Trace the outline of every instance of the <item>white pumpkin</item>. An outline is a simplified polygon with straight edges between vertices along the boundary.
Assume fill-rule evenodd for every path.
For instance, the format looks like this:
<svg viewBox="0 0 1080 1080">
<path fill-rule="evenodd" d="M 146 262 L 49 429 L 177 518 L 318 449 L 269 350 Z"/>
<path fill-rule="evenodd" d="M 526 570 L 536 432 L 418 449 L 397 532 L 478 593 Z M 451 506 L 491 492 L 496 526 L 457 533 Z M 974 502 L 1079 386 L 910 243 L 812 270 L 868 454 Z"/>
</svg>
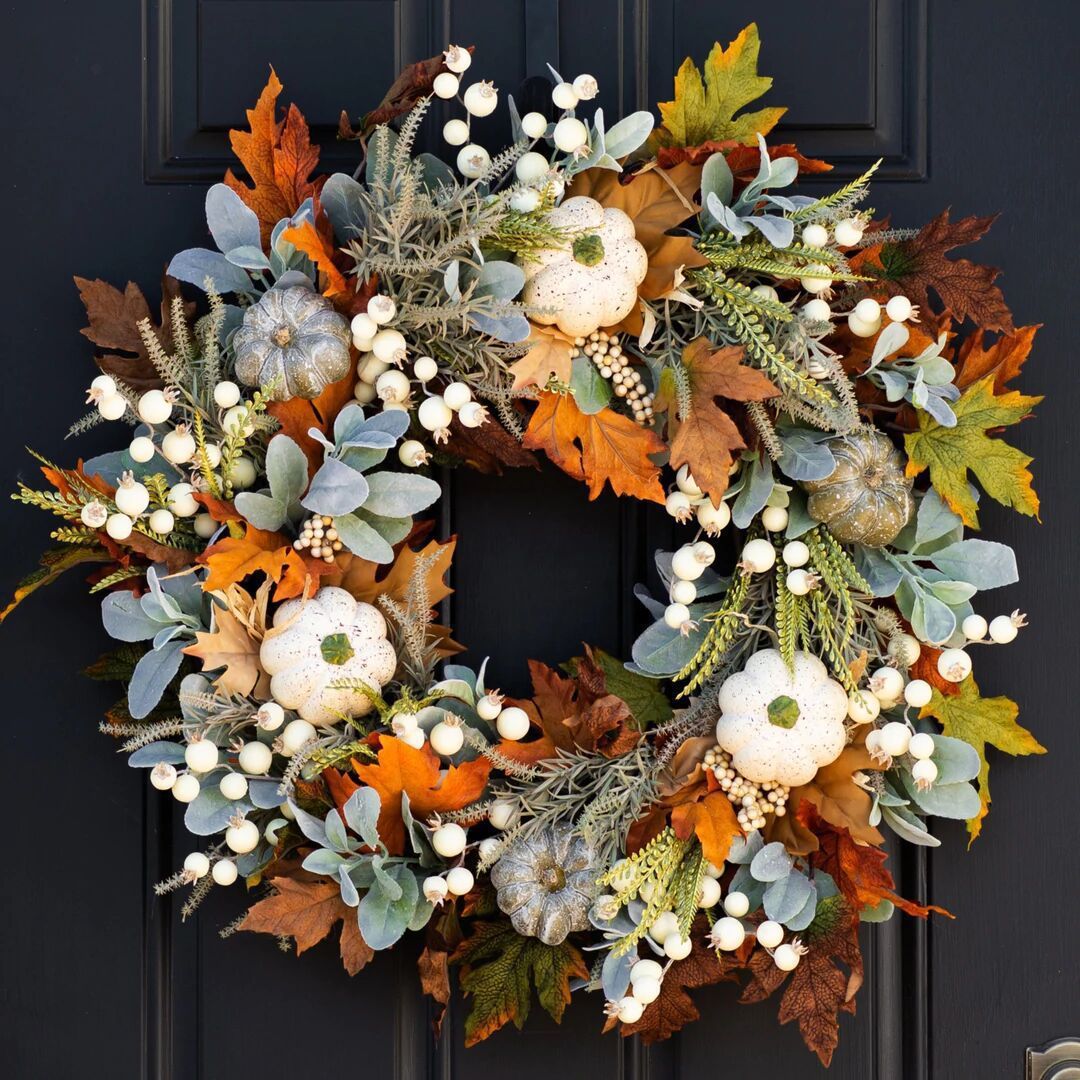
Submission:
<svg viewBox="0 0 1080 1080">
<path fill-rule="evenodd" d="M 271 676 L 271 695 L 280 705 L 296 711 L 301 718 L 312 723 L 328 723 L 341 714 L 361 717 L 373 707 L 367 696 L 354 690 L 331 689 L 328 684 L 349 679 L 361 679 L 378 692 L 393 676 L 398 659 L 388 639 L 385 619 L 376 607 L 356 600 L 348 591 L 337 587 L 322 587 L 306 603 L 298 598 L 280 605 L 273 619 L 274 629 L 267 634 L 260 648 L 260 663 Z"/>
<path fill-rule="evenodd" d="M 564 333 L 574 337 L 584 337 L 596 330 L 617 323 L 632 311 L 637 301 L 637 290 L 648 270 L 647 254 L 636 238 L 632 219 L 620 209 L 605 207 L 588 196 L 574 196 L 547 214 L 548 223 L 571 234 L 571 246 L 540 250 L 521 264 L 527 278 L 521 298 L 534 322 L 555 325 Z"/>
<path fill-rule="evenodd" d="M 757 783 L 772 781 L 793 787 L 810 782 L 820 768 L 837 759 L 846 744 L 845 719 L 849 697 L 840 683 L 830 678 L 823 662 L 811 654 L 796 651 L 793 670 L 788 668 L 780 651 L 768 648 L 752 655 L 742 671 L 729 676 L 719 688 L 718 702 L 722 714 L 715 729 L 718 745 L 732 756 L 733 767 L 747 779 Z"/>
</svg>

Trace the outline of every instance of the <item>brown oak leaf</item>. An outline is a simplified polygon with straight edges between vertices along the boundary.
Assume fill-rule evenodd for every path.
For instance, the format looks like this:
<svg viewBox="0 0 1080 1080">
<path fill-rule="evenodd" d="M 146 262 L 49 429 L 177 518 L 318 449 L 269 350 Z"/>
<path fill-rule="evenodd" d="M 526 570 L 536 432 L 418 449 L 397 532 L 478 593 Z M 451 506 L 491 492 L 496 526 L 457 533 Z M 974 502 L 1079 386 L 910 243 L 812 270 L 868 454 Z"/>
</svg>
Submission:
<svg viewBox="0 0 1080 1080">
<path fill-rule="evenodd" d="M 688 465 L 696 482 L 709 496 L 714 505 L 718 506 L 728 486 L 730 469 L 737 453 L 747 445 L 731 415 L 718 404 L 718 400 L 742 402 L 767 400 L 780 394 L 778 388 L 760 371 L 742 364 L 745 352 L 740 346 L 729 346 L 715 351 L 707 340 L 699 338 L 686 347 L 681 360 L 690 383 L 691 399 L 687 416 L 676 416 L 675 400 L 667 390 L 658 397 L 658 408 L 667 409 L 672 468 Z"/>
<path fill-rule="evenodd" d="M 660 469 L 649 457 L 665 452 L 664 442 L 652 431 L 637 424 L 631 419 L 608 408 L 591 415 L 583 414 L 570 394 L 544 393 L 540 394 L 522 444 L 525 448 L 543 450 L 551 460 L 570 476 L 588 483 L 589 499 L 597 499 L 606 484 L 610 484 L 615 493 L 663 504 L 664 492 L 659 480 Z"/>
<path fill-rule="evenodd" d="M 851 270 L 877 277 L 876 289 L 887 296 L 905 295 L 914 303 L 931 308 L 929 292 L 933 291 L 960 322 L 969 317 L 979 328 L 1007 333 L 1015 332 L 1012 317 L 999 287 L 994 283 L 1000 272 L 998 268 L 979 265 L 968 260 L 946 258 L 949 251 L 975 242 L 989 230 L 997 217 L 968 217 L 951 222 L 948 208 L 928 223 L 913 238 L 870 246 L 851 259 Z"/>
</svg>

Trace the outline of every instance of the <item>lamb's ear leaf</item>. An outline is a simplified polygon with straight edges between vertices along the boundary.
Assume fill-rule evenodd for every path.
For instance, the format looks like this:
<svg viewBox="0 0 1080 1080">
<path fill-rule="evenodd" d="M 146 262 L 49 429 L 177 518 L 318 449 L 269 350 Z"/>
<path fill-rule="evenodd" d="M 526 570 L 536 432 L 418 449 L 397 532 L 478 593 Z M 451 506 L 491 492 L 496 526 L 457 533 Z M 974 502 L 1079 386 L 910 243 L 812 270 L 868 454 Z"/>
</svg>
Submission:
<svg viewBox="0 0 1080 1080">
<path fill-rule="evenodd" d="M 302 505 L 314 513 L 333 516 L 349 514 L 364 503 L 369 494 L 369 483 L 362 474 L 336 458 L 327 458 L 312 480 L 309 490 L 302 500 Z"/>
<path fill-rule="evenodd" d="M 393 548 L 374 528 L 355 514 L 346 514 L 334 517 L 334 525 L 344 546 L 353 553 L 372 562 L 383 564 L 392 562 L 394 557 Z"/>
<path fill-rule="evenodd" d="M 275 532 L 283 526 L 287 518 L 287 506 L 271 495 L 252 492 L 240 492 L 235 496 L 234 503 L 240 514 L 256 528 L 270 532 Z"/>
</svg>

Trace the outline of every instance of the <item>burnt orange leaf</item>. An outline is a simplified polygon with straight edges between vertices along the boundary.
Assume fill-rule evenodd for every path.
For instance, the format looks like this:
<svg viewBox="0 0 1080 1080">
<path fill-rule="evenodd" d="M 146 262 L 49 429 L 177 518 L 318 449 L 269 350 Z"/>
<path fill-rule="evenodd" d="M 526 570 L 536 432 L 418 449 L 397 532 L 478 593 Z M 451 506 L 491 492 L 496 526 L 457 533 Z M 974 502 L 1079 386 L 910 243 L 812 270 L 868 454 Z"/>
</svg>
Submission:
<svg viewBox="0 0 1080 1080">
<path fill-rule="evenodd" d="M 475 428 L 465 427 L 455 412 L 450 423 L 450 437 L 436 457 L 436 461 L 441 464 L 443 456 L 456 462 L 465 464 L 477 471 L 488 474 L 501 475 L 504 467 L 524 467 L 539 469 L 540 465 L 536 455 L 523 447 L 516 437 L 510 434 L 495 417 Z"/>
<path fill-rule="evenodd" d="M 433 1022 L 436 1038 L 440 1036 L 442 1021 L 450 996 L 451 990 L 449 976 L 449 953 L 443 949 L 435 949 L 426 944 L 419 957 L 417 963 L 422 992 L 433 999 L 439 1007 Z"/>
<path fill-rule="evenodd" d="M 282 90 L 282 85 L 272 67 L 269 79 L 254 108 L 246 111 L 250 131 L 230 130 L 230 144 L 253 182 L 248 186 L 229 169 L 223 180 L 259 217 L 263 248 L 267 248 L 271 231 L 279 220 L 291 216 L 305 199 L 317 193 L 318 185 L 308 179 L 318 163 L 319 150 L 311 143 L 306 122 L 295 105 L 290 106 L 284 123 L 277 119 L 277 99 Z"/>
<path fill-rule="evenodd" d="M 282 579 L 290 553 L 294 555 L 294 549 L 279 533 L 261 531 L 248 523 L 243 538 L 225 537 L 209 547 L 197 560 L 208 567 L 210 573 L 203 587 L 208 591 L 223 590 L 252 574 L 262 573 L 275 583 Z"/>
<path fill-rule="evenodd" d="M 206 511 L 215 522 L 224 523 L 231 521 L 239 522 L 244 520 L 231 502 L 220 500 L 205 492 L 195 492 L 194 496 L 195 500 L 203 505 Z"/>
<path fill-rule="evenodd" d="M 311 221 L 304 221 L 301 225 L 288 228 L 282 234 L 282 239 L 291 243 L 311 260 L 325 277 L 324 296 L 331 297 L 346 290 L 346 282 L 344 276 L 334 263 L 334 247 L 324 239 Z"/>
<path fill-rule="evenodd" d="M 405 848 L 405 834 L 401 811 L 401 794 L 408 794 L 412 814 L 417 820 L 425 821 L 436 813 L 460 809 L 477 800 L 485 789 L 491 765 L 484 757 L 448 768 L 444 776 L 440 776 L 440 761 L 427 744 L 418 751 L 395 737 L 381 736 L 376 764 L 366 764 L 354 759 L 353 770 L 362 783 L 373 788 L 379 795 L 381 803 L 377 832 L 392 854 L 401 854 Z"/>
<path fill-rule="evenodd" d="M 983 236 L 995 221 L 995 217 L 969 217 L 950 222 L 950 210 L 945 210 L 910 239 L 880 244 L 864 249 L 851 259 L 851 270 L 877 277 L 876 290 L 887 296 L 905 295 L 914 303 L 930 308 L 930 290 L 936 294 L 946 309 L 961 322 L 968 317 L 980 328 L 1008 333 L 1014 333 L 1012 317 L 999 287 L 994 283 L 1000 272 L 997 268 L 979 265 L 964 259 L 948 259 L 946 254 L 953 249 L 971 244 Z"/>
<path fill-rule="evenodd" d="M 530 345 L 529 351 L 511 365 L 510 370 L 514 377 L 513 389 L 517 390 L 530 385 L 545 386 L 552 377 L 565 384 L 570 382 L 574 348 L 573 339 L 555 328 L 532 325 L 530 335 L 526 343 Z"/>
<path fill-rule="evenodd" d="M 657 153 L 658 164 L 665 169 L 684 161 L 694 165 L 702 165 L 715 153 L 719 152 L 724 154 L 737 186 L 743 186 L 753 180 L 760 167 L 760 153 L 757 146 L 749 147 L 731 139 L 725 140 L 709 140 L 692 147 L 660 147 Z M 811 175 L 832 171 L 833 165 L 821 159 L 807 158 L 799 152 L 794 143 L 774 144 L 767 148 L 770 160 L 788 156 L 796 161 L 800 175 Z"/>
<path fill-rule="evenodd" d="M 648 273 L 638 291 L 644 299 L 657 299 L 671 289 L 677 269 L 704 266 L 707 260 L 694 248 L 691 238 L 684 236 L 668 236 L 668 232 L 696 214 L 700 208 L 693 199 L 700 186 L 701 168 L 684 162 L 665 170 L 649 169 L 638 172 L 626 183 L 619 182 L 621 174 L 605 169 L 591 169 L 580 173 L 575 177 L 568 194 L 590 196 L 605 206 L 621 209 L 634 221 L 636 238 L 645 248 L 649 262 Z"/>
<path fill-rule="evenodd" d="M 954 381 L 961 391 L 993 372 L 995 394 L 1001 394 L 1011 380 L 1017 377 L 1031 350 L 1036 332 L 1040 329 L 1040 324 L 1019 328 L 1015 333 L 1001 336 L 985 347 L 985 335 L 981 330 L 970 335 L 960 349 L 957 359 L 957 371 Z"/>
<path fill-rule="evenodd" d="M 347 906 L 341 898 L 338 882 L 324 879 L 309 879 L 305 874 L 294 877 L 273 877 L 269 882 L 275 891 L 274 895 L 258 902 L 249 909 L 239 926 L 240 930 L 294 938 L 298 955 L 324 939 L 339 920 L 343 923 L 340 944 L 341 957 L 348 974 L 355 974 L 375 955 L 361 938 L 355 910 Z"/>
<path fill-rule="evenodd" d="M 675 417 L 674 401 L 669 403 L 669 437 L 671 441 L 671 464 L 674 469 L 686 463 L 698 484 L 710 497 L 714 505 L 719 506 L 728 485 L 730 469 L 737 453 L 747 446 L 731 415 L 718 403 L 721 399 L 735 402 L 762 401 L 778 395 L 779 391 L 763 373 L 742 364 L 745 353 L 741 347 L 730 346 L 715 351 L 706 339 L 697 339 L 684 350 L 681 360 L 689 378 L 691 393 L 690 407 L 687 416 Z"/>
<path fill-rule="evenodd" d="M 590 499 L 596 499 L 607 482 L 617 494 L 660 503 L 664 502 L 664 493 L 659 481 L 659 467 L 650 460 L 650 456 L 663 453 L 666 445 L 654 432 L 607 408 L 593 415 L 583 414 L 570 394 L 541 393 L 523 440 L 525 448 L 543 450 L 549 458 L 569 475 L 588 484 Z"/>
<path fill-rule="evenodd" d="M 732 804 L 725 793 L 718 791 L 710 794 L 700 801 L 685 803 L 674 808 L 671 815 L 672 828 L 680 839 L 687 840 L 692 834 L 697 836 L 706 859 L 718 867 L 722 867 L 734 838 L 742 835 Z"/>
</svg>

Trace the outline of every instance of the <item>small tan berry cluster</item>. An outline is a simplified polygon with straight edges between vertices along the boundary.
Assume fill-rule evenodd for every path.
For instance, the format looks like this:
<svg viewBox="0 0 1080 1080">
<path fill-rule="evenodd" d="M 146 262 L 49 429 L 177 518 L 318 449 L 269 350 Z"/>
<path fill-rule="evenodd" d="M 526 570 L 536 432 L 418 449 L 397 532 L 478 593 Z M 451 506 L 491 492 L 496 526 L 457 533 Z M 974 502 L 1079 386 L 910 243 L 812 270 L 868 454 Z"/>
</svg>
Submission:
<svg viewBox="0 0 1080 1080">
<path fill-rule="evenodd" d="M 730 801 L 738 807 L 737 820 L 744 829 L 760 829 L 766 825 L 766 815 L 774 814 L 778 817 L 785 816 L 790 788 L 778 782 L 768 781 L 759 784 L 748 780 L 733 768 L 730 755 L 716 745 L 712 750 L 705 752 L 704 766 L 711 770 Z"/>
<path fill-rule="evenodd" d="M 297 551 L 308 549 L 312 557 L 322 559 L 329 564 L 334 562 L 336 553 L 342 550 L 344 545 L 338 536 L 337 530 L 333 526 L 333 520 L 331 516 L 314 515 L 303 522 L 298 539 L 292 544 Z"/>
<path fill-rule="evenodd" d="M 628 358 L 624 356 L 618 335 L 610 335 L 604 331 L 595 331 L 587 337 L 575 338 L 575 355 L 585 355 L 591 359 L 604 379 L 611 381 L 615 396 L 626 399 L 636 423 L 647 424 L 653 417 L 653 395 L 649 393 L 639 371 L 631 365 Z"/>
</svg>

